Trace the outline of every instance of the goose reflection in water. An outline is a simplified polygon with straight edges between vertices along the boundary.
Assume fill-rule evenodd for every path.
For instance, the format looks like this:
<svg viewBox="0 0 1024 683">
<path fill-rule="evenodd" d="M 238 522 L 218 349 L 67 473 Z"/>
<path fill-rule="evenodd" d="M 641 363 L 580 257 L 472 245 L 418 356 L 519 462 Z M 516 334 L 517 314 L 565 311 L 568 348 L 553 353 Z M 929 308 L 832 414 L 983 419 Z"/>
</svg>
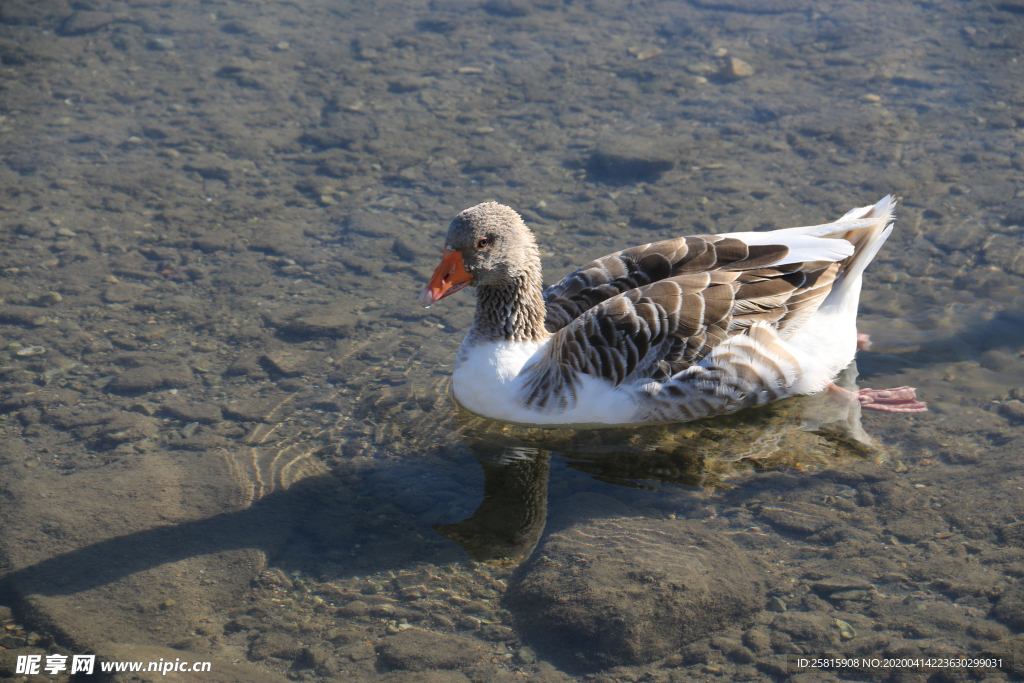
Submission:
<svg viewBox="0 0 1024 683">
<path fill-rule="evenodd" d="M 483 501 L 469 518 L 455 523 L 435 525 L 435 531 L 460 545 L 476 561 L 506 560 L 517 562 L 528 557 L 543 536 L 548 514 L 548 482 L 552 458 L 601 482 L 656 492 L 667 485 L 715 490 L 738 488 L 728 481 L 756 470 L 840 468 L 846 462 L 885 458 L 883 450 L 868 436 L 861 423 L 861 406 L 822 393 L 700 422 L 589 430 L 554 430 L 509 426 L 460 412 L 454 415 L 455 429 L 484 471 Z M 857 372 L 855 362 L 836 380 L 841 387 L 855 387 Z"/>
</svg>

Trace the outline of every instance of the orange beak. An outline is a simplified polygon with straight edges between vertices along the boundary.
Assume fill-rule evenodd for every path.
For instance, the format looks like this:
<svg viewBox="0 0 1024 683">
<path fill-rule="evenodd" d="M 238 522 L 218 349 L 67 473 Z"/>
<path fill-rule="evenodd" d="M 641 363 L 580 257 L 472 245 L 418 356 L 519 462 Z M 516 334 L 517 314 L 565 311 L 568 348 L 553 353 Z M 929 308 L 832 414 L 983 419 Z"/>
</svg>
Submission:
<svg viewBox="0 0 1024 683">
<path fill-rule="evenodd" d="M 428 307 L 435 302 L 456 292 L 469 285 L 473 276 L 466 272 L 461 253 L 445 248 L 441 262 L 428 283 L 419 295 L 419 301 L 424 307 Z"/>
</svg>

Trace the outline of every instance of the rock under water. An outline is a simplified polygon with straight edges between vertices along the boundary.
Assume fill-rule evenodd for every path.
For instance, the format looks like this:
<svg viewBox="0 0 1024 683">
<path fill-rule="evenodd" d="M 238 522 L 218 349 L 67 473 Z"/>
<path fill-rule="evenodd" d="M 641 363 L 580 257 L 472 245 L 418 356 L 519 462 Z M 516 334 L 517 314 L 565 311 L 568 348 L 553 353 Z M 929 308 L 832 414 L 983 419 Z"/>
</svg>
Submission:
<svg viewBox="0 0 1024 683">
<path fill-rule="evenodd" d="M 764 588 L 758 572 L 731 540 L 686 521 L 637 518 L 585 520 L 550 535 L 512 581 L 505 602 L 524 638 L 541 652 L 567 669 L 586 670 L 645 663 L 663 656 L 696 639 L 745 620 L 764 607 Z"/>
</svg>

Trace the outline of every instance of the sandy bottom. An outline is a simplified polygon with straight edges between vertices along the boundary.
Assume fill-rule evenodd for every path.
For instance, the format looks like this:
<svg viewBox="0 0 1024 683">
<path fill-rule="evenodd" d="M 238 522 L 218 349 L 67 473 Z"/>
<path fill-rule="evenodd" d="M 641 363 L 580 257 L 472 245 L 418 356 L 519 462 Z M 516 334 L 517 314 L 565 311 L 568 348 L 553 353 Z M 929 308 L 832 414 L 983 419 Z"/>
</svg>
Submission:
<svg viewBox="0 0 1024 683">
<path fill-rule="evenodd" d="M 0 6 L 0 580 L 0 678 L 13 676 L 18 655 L 96 652 L 109 659 L 212 659 L 214 672 L 179 680 L 467 681 L 928 680 L 937 670 L 802 671 L 791 660 L 803 655 L 970 654 L 1024 662 L 1024 436 L 1024 65 L 1021 3 L 699 0 L 671 3 L 438 0 L 382 3 L 104 0 L 7 0 Z M 479 421 L 456 410 L 445 390 L 450 363 L 473 310 L 468 292 L 423 311 L 414 298 L 436 265 L 447 223 L 461 209 L 491 198 L 517 207 L 537 233 L 548 283 L 596 255 L 679 234 L 777 228 L 824 222 L 893 191 L 901 197 L 897 229 L 866 276 L 860 327 L 875 344 L 857 359 L 863 387 L 915 386 L 932 410 L 916 417 L 864 413 L 814 396 L 704 423 L 589 432 L 529 430 Z M 675 551 L 650 539 L 682 530 L 744 560 L 752 578 L 735 610 L 714 609 L 699 633 L 644 602 L 668 584 L 651 558 Z M 528 587 L 569 624 L 599 623 L 572 642 L 554 644 L 508 587 Z M 1004 667 L 943 670 L 943 680 L 1016 680 L 1022 675 Z M 566 587 L 575 559 L 612 557 Z M 564 573 L 537 562 L 562 557 Z"/>
</svg>

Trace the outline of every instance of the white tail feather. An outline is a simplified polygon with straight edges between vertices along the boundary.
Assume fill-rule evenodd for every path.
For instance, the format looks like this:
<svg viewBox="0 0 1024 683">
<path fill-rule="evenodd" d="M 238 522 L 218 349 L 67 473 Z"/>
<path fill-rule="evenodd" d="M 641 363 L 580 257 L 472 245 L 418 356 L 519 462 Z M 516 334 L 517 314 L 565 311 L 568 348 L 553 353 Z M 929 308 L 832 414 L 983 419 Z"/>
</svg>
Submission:
<svg viewBox="0 0 1024 683">
<path fill-rule="evenodd" d="M 873 259 L 891 231 L 895 216 L 895 197 L 887 195 L 874 205 L 851 210 L 838 220 L 828 224 L 800 227 L 763 232 L 729 233 L 730 238 L 740 239 L 748 245 L 783 244 L 789 247 L 789 254 L 774 265 L 815 261 L 838 261 L 851 257 L 844 271 L 837 280 L 833 290 L 842 288 L 843 280 L 856 280 Z"/>
<path fill-rule="evenodd" d="M 892 232 L 896 218 L 895 212 L 896 200 L 892 195 L 887 195 L 872 207 L 865 207 L 848 212 L 837 224 L 843 223 L 849 217 L 855 218 L 854 223 L 862 223 L 866 225 L 848 229 L 843 238 L 854 244 L 856 251 L 844 271 L 833 286 L 833 292 L 844 287 L 844 281 L 858 279 L 875 257 L 883 244 Z"/>
</svg>

